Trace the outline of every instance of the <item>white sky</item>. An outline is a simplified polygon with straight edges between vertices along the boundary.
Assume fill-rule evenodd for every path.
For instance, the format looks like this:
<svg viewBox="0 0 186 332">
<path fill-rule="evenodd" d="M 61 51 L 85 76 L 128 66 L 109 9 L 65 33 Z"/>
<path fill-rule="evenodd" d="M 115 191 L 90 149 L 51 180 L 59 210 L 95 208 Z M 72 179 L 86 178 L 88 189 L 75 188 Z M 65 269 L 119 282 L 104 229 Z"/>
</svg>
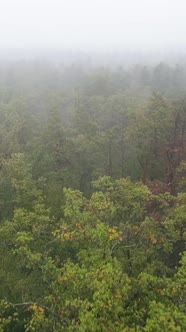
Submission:
<svg viewBox="0 0 186 332">
<path fill-rule="evenodd" d="M 91 48 L 106 49 L 122 48 L 129 47 L 139 49 L 151 49 L 162 47 L 181 47 L 186 48 L 186 0 L 79 0 L 0 0 L 0 48 L 9 47 L 17 47 L 26 48 L 37 47 L 41 48 L 46 47 L 60 48 L 93 49 Z"/>
</svg>

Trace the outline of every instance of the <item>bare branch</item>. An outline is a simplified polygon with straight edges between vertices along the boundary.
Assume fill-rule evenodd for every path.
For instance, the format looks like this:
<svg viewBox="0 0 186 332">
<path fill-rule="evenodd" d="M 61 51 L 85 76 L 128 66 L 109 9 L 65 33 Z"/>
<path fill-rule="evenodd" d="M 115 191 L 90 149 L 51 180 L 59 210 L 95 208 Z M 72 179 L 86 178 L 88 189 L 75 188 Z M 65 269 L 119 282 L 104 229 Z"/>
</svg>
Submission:
<svg viewBox="0 0 186 332">
<path fill-rule="evenodd" d="M 35 302 L 24 302 L 22 303 L 8 303 L 12 306 L 15 307 L 24 306 L 35 305 L 39 307 L 43 308 L 49 311 L 51 310 L 47 307 L 43 305 L 39 304 Z"/>
</svg>

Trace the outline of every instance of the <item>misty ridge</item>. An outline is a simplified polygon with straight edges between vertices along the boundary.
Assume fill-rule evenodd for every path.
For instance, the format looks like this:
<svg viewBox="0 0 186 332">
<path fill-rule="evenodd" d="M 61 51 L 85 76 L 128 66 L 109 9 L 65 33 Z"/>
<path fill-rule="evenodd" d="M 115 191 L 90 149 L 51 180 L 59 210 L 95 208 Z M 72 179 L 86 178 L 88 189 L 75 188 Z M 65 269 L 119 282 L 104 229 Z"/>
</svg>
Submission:
<svg viewBox="0 0 186 332">
<path fill-rule="evenodd" d="M 61 89 L 65 92 L 72 93 L 73 88 L 78 93 L 86 93 L 94 95 L 105 95 L 105 96 L 123 93 L 135 93 L 138 95 L 149 97 L 154 91 L 168 96 L 183 96 L 186 90 L 186 59 L 184 51 L 167 50 L 143 52 L 130 50 L 123 52 L 110 52 L 94 51 L 90 52 L 70 50 L 57 50 L 49 49 L 1 49 L 0 58 L 0 82 L 1 98 L 3 98 L 3 90 L 6 88 L 15 92 L 23 96 L 31 93 L 32 89 L 38 88 L 43 89 Z"/>
</svg>

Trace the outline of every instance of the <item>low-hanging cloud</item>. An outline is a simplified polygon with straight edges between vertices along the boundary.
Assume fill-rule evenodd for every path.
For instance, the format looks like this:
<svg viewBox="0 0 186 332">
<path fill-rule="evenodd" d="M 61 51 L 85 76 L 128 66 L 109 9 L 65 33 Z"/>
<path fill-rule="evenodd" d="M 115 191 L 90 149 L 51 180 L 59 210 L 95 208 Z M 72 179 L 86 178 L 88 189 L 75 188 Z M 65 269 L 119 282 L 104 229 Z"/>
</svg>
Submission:
<svg viewBox="0 0 186 332">
<path fill-rule="evenodd" d="M 0 48 L 12 47 L 20 48 L 36 47 L 58 48 L 99 49 L 103 50 L 108 49 L 122 49 L 127 48 L 148 49 L 172 47 L 185 48 L 186 19 L 185 21 L 186 2 L 183 0 L 129 0 L 70 0 L 66 1 L 62 0 L 0 0 Z"/>
</svg>

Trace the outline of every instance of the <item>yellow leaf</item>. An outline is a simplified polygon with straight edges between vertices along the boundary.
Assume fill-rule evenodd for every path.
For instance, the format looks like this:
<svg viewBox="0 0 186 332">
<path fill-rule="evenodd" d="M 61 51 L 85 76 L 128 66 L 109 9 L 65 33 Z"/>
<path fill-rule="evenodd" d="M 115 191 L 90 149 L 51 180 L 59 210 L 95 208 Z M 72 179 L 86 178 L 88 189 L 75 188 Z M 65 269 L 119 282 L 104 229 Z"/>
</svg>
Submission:
<svg viewBox="0 0 186 332">
<path fill-rule="evenodd" d="M 109 227 L 108 232 L 114 234 L 116 233 L 116 229 L 112 228 L 110 228 Z"/>
</svg>

